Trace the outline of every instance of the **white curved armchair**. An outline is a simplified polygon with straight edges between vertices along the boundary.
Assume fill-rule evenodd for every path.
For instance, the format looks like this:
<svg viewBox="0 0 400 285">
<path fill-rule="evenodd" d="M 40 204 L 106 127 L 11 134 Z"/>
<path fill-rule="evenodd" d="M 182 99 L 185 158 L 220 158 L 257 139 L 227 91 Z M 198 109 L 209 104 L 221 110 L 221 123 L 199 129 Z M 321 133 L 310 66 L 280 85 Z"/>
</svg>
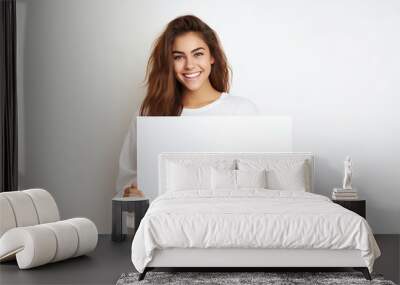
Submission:
<svg viewBox="0 0 400 285">
<path fill-rule="evenodd" d="M 61 260 L 82 255 L 94 250 L 97 244 L 98 236 L 98 232 L 94 223 L 86 218 L 76 218 L 60 221 L 58 208 L 53 198 L 50 193 L 43 189 L 28 189 L 30 190 L 6 192 L 0 193 L 0 262 L 16 259 L 20 269 L 26 269 Z"/>
</svg>

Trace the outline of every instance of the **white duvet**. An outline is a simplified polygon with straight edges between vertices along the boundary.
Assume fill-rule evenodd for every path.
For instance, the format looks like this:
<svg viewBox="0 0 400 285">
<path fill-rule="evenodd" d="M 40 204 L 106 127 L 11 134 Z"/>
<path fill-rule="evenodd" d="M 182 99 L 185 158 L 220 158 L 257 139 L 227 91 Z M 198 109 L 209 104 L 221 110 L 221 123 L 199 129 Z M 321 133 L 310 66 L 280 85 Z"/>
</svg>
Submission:
<svg viewBox="0 0 400 285">
<path fill-rule="evenodd" d="M 167 193 L 162 195 L 155 199 L 141 222 L 132 244 L 132 261 L 136 269 L 141 273 L 152 258 L 154 249 L 175 248 L 275 248 L 330 249 L 359 249 L 367 267 L 372 272 L 374 260 L 380 256 L 380 252 L 369 226 L 365 219 L 354 213 L 332 202 L 327 197 L 307 192 L 251 189 L 237 191 L 183 191 Z"/>
</svg>

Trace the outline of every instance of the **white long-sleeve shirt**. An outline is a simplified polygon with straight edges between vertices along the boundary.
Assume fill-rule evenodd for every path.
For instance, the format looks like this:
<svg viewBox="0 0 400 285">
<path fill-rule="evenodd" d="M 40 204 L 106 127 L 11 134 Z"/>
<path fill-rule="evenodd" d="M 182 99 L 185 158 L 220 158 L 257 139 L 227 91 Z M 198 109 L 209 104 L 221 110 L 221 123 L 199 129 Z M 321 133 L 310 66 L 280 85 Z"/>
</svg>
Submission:
<svg viewBox="0 0 400 285">
<path fill-rule="evenodd" d="M 218 99 L 208 105 L 198 108 L 183 108 L 181 116 L 212 116 L 251 115 L 258 115 L 258 110 L 255 104 L 246 98 L 230 95 L 226 93 L 222 93 Z M 121 150 L 119 162 L 119 171 L 116 183 L 116 191 L 119 192 L 131 184 L 137 185 L 137 162 L 136 151 L 137 147 L 136 142 L 136 117 L 139 115 L 138 112 L 133 117 L 128 132 L 126 136 Z"/>
</svg>

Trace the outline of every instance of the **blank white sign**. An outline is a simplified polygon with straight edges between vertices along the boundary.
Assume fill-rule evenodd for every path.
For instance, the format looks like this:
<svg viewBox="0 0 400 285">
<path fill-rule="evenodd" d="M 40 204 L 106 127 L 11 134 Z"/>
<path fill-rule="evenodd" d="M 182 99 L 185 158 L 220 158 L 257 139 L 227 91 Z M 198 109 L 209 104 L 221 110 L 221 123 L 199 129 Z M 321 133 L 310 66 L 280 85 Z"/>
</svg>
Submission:
<svg viewBox="0 0 400 285">
<path fill-rule="evenodd" d="M 137 154 L 138 186 L 152 201 L 158 194 L 158 154 L 165 152 L 292 152 L 292 117 L 280 116 L 189 116 L 173 117 L 165 116 L 163 117 L 137 117 Z"/>
</svg>

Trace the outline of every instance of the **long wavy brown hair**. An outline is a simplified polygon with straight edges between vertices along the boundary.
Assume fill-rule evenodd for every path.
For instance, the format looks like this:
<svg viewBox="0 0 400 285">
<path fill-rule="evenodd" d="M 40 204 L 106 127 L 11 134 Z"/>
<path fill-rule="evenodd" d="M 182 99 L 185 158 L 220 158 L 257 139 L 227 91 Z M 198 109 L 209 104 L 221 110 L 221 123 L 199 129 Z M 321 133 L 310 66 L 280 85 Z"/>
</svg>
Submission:
<svg viewBox="0 0 400 285">
<path fill-rule="evenodd" d="M 182 113 L 183 106 L 182 102 L 183 98 L 183 87 L 179 81 L 175 78 L 173 63 L 172 47 L 176 37 L 189 32 L 196 32 L 203 40 L 207 44 L 211 54 L 215 60 L 211 67 L 211 72 L 209 78 L 212 87 L 219 92 L 229 92 L 229 78 L 231 71 L 216 32 L 200 19 L 193 15 L 185 15 L 174 19 L 169 23 L 164 31 L 154 42 L 152 51 L 147 66 L 145 79 L 147 88 L 147 93 L 141 106 L 140 111 L 140 116 L 178 116 Z"/>
</svg>

